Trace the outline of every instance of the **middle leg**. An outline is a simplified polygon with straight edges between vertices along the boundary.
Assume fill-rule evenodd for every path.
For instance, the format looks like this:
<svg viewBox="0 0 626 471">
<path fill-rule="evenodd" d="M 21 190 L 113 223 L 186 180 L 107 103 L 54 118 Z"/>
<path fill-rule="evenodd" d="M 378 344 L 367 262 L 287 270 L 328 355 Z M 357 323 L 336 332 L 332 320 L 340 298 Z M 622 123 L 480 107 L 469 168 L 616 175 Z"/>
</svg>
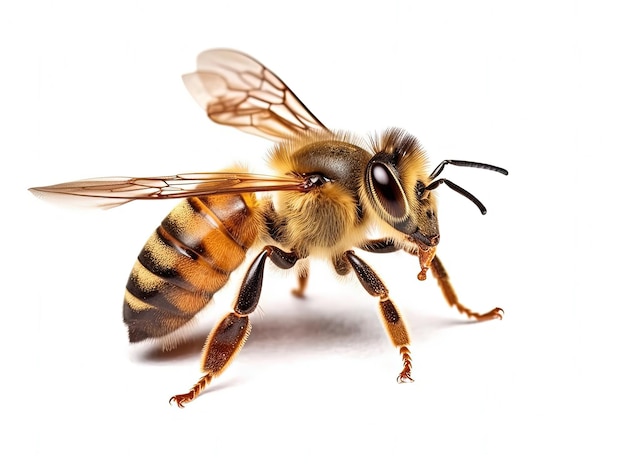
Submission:
<svg viewBox="0 0 626 471">
<path fill-rule="evenodd" d="M 352 268 L 361 284 L 367 292 L 371 295 L 379 298 L 379 307 L 384 325 L 390 339 L 395 347 L 399 348 L 403 364 L 403 368 L 397 378 L 397 382 L 412 382 L 411 374 L 412 362 L 411 356 L 409 348 L 410 340 L 408 332 L 399 312 L 390 298 L 388 290 L 382 281 L 370 266 L 359 257 L 352 251 L 348 251 L 344 253 L 344 258 Z"/>
<path fill-rule="evenodd" d="M 304 293 L 306 289 L 308 283 L 309 271 L 310 268 L 307 260 L 303 260 L 301 263 L 302 265 L 298 273 L 298 285 L 296 288 L 292 289 L 291 293 L 296 297 L 300 298 L 304 298 Z"/>
</svg>

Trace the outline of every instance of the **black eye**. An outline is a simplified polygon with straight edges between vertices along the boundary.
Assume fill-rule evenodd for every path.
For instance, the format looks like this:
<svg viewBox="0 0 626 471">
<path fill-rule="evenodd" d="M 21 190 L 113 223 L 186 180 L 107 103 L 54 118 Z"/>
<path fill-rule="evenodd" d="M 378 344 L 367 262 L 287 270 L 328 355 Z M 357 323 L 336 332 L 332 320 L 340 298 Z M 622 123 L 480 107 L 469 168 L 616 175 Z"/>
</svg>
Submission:
<svg viewBox="0 0 626 471">
<path fill-rule="evenodd" d="M 403 191 L 398 182 L 386 165 L 379 163 L 373 163 L 370 168 L 370 176 L 371 186 L 378 200 L 383 207 L 385 211 L 395 218 L 401 218 L 405 216 L 406 212 L 406 205 Z"/>
<path fill-rule="evenodd" d="M 303 183 L 303 189 L 309 190 L 315 187 L 319 187 L 331 181 L 329 178 L 321 174 L 314 173 L 312 174 L 306 175 Z"/>
</svg>

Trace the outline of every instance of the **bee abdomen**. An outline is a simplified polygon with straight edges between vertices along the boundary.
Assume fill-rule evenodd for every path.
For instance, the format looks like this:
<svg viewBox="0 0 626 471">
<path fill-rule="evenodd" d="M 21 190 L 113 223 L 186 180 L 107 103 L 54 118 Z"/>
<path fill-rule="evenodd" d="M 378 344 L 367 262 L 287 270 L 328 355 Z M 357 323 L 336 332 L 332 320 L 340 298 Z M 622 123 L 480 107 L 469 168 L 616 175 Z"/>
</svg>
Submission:
<svg viewBox="0 0 626 471">
<path fill-rule="evenodd" d="M 130 342 L 136 342 L 151 338 L 163 337 L 177 330 L 193 318 L 227 282 L 231 273 L 244 261 L 247 249 L 258 239 L 258 228 L 255 195 L 217 195 L 184 200 L 173 209 L 147 241 L 132 270 L 126 288 L 123 311 L 124 321 L 128 326 Z"/>
</svg>

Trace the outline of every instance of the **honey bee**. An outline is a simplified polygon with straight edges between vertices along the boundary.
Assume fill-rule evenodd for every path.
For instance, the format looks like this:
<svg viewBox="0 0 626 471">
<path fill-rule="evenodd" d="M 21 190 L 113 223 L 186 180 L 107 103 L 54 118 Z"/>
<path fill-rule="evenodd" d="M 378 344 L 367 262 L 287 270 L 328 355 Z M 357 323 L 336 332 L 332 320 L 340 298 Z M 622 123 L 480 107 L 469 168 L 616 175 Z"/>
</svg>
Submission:
<svg viewBox="0 0 626 471">
<path fill-rule="evenodd" d="M 426 155 L 417 139 L 402 129 L 391 128 L 366 140 L 344 131 L 333 131 L 324 126 L 274 73 L 251 56 L 232 50 L 214 48 L 198 55 L 197 71 L 183 76 L 184 84 L 212 121 L 276 141 L 267 160 L 275 175 L 252 174 L 239 167 L 220 172 L 189 174 L 160 177 L 91 179 L 30 189 L 36 194 L 62 200 L 79 198 L 91 205 L 108 208 L 136 200 L 184 199 L 165 218 L 142 249 L 129 277 L 124 298 L 123 316 L 131 343 L 160 338 L 168 349 L 175 347 L 184 328 L 228 281 L 231 274 L 244 262 L 248 249 L 256 253 L 245 274 L 232 310 L 213 327 L 202 350 L 202 376 L 187 393 L 173 396 L 169 401 L 181 407 L 196 398 L 216 376 L 222 373 L 242 348 L 251 331 L 250 316 L 258 305 L 267 259 L 281 269 L 296 269 L 299 283 L 293 294 L 302 297 L 309 277 L 309 257 L 329 259 L 338 275 L 354 274 L 367 293 L 377 298 L 382 322 L 394 347 L 398 349 L 403 363 L 397 382 L 412 382 L 409 332 L 383 281 L 354 249 L 377 253 L 404 251 L 417 258 L 421 267 L 417 278 L 424 281 L 430 269 L 449 304 L 476 321 L 502 318 L 503 310 L 497 307 L 481 315 L 460 304 L 436 251 L 440 238 L 435 190 L 443 184 L 470 200 L 485 214 L 485 206 L 473 195 L 446 178 L 438 178 L 447 165 L 485 169 L 507 175 L 506 169 L 487 164 L 458 160 L 444 160 L 429 173 Z"/>
</svg>

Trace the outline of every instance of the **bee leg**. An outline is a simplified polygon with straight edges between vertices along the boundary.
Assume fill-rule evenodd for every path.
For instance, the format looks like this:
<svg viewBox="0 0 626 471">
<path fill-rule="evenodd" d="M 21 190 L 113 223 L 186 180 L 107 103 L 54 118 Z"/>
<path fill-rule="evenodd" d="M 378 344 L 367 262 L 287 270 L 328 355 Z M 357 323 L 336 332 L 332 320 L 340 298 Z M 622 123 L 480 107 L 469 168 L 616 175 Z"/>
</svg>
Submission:
<svg viewBox="0 0 626 471">
<path fill-rule="evenodd" d="M 236 313 L 236 310 L 223 317 L 219 323 L 214 327 L 206 341 L 203 351 L 202 369 L 206 374 L 192 387 L 188 393 L 174 396 L 169 400 L 170 404 L 174 401 L 181 409 L 187 403 L 192 401 L 208 386 L 212 379 L 220 374 L 228 365 L 243 346 L 251 330 L 248 316 Z"/>
<path fill-rule="evenodd" d="M 272 262 L 282 269 L 292 268 L 299 258 L 295 253 L 285 252 L 273 246 L 266 246 L 254 260 L 248 269 L 241 286 L 232 312 L 223 317 L 210 333 L 203 349 L 202 362 L 202 369 L 205 374 L 186 394 L 176 395 L 170 399 L 170 403 L 174 402 L 180 407 L 193 400 L 208 386 L 212 379 L 223 372 L 243 346 L 251 331 L 251 325 L 248 317 L 256 308 L 258 304 L 262 287 L 264 267 L 268 256 Z"/>
<path fill-rule="evenodd" d="M 399 248 L 395 246 L 393 240 L 386 238 L 378 239 L 370 240 L 362 244 L 359 248 L 366 251 L 373 253 L 390 253 L 395 252 L 399 250 Z"/>
<path fill-rule="evenodd" d="M 295 297 L 302 298 L 304 297 L 304 292 L 307 286 L 308 282 L 309 272 L 309 267 L 307 263 L 300 268 L 298 275 L 298 287 L 293 289 L 291 292 Z"/>
<path fill-rule="evenodd" d="M 352 251 L 348 251 L 344 253 L 344 257 L 351 266 L 361 284 L 370 295 L 375 296 L 379 298 L 379 306 L 384 324 L 390 339 L 395 347 L 398 347 L 402 358 L 403 368 L 397 378 L 398 383 L 407 382 L 412 382 L 411 373 L 412 363 L 410 351 L 408 347 L 410 343 L 409 335 L 399 312 L 392 301 L 388 296 L 388 290 L 382 281 L 369 265 L 368 265 Z"/>
<path fill-rule="evenodd" d="M 497 307 L 486 313 L 481 314 L 472 311 L 459 302 L 456 294 L 451 284 L 447 273 L 439 258 L 436 255 L 431 262 L 431 271 L 436 279 L 445 298 L 449 305 L 457 308 L 459 312 L 466 315 L 470 318 L 478 321 L 482 321 L 496 319 L 502 319 L 504 311 L 501 308 Z"/>
</svg>

